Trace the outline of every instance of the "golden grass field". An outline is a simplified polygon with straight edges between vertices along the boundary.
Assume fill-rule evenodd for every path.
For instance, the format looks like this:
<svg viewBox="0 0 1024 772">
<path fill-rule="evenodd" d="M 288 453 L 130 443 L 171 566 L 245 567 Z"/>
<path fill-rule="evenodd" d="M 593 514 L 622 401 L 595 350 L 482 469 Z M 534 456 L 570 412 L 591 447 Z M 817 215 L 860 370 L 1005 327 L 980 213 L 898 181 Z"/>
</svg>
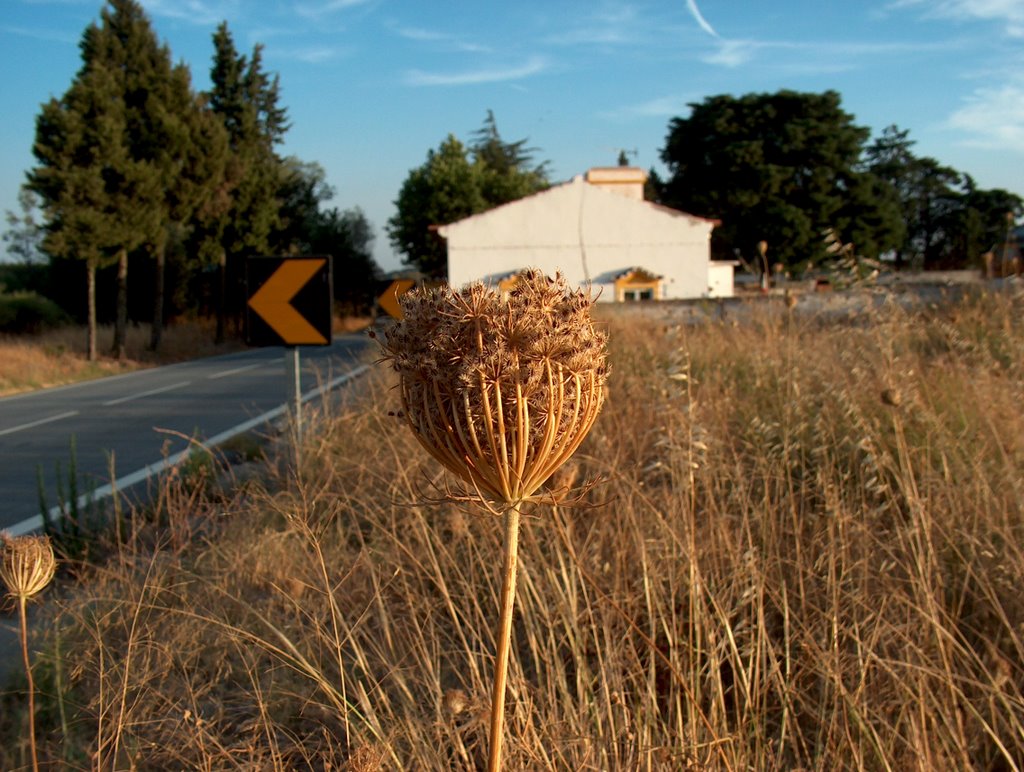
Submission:
<svg viewBox="0 0 1024 772">
<path fill-rule="evenodd" d="M 577 508 L 538 505 L 524 518 L 507 711 L 507 770 L 1017 770 L 1024 765 L 1024 298 L 1018 290 L 910 312 L 893 306 L 850 320 L 825 320 L 776 303 L 754 312 L 749 322 L 675 326 L 617 313 L 598 316 L 609 326 L 612 370 L 605 409 L 562 479 L 601 479 Z M 444 501 L 444 475 L 391 412 L 397 409 L 393 374 L 382 365 L 311 425 L 297 469 L 290 449 L 270 444 L 262 473 L 233 486 L 230 472 L 213 482 L 198 464 L 166 479 L 151 510 L 126 513 L 119 537 L 107 536 L 88 562 L 64 562 L 61 583 L 43 596 L 33 639 L 42 766 L 72 769 L 474 770 L 483 765 L 500 580 L 501 528 L 497 521 Z M 18 676 L 0 698 L 0 769 L 17 769 L 29 763 L 25 702 Z"/>
</svg>

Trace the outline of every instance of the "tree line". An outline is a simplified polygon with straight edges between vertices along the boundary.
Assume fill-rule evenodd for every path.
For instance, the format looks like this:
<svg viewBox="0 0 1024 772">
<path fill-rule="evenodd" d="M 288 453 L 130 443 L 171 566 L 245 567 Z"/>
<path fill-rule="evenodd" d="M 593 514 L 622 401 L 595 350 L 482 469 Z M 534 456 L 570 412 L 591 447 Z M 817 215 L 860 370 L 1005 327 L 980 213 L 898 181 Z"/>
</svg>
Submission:
<svg viewBox="0 0 1024 772">
<path fill-rule="evenodd" d="M 333 195 L 320 165 L 277 153 L 290 124 L 281 100 L 279 78 L 264 69 L 260 44 L 248 55 L 239 54 L 226 21 L 214 31 L 210 91 L 196 92 L 187 65 L 173 63 L 169 48 L 159 42 L 138 0 L 108 0 L 97 22 L 85 29 L 80 44 L 82 64 L 65 94 L 44 104 L 37 118 L 33 151 L 37 164 L 28 172 L 24 195 L 36 198 L 43 215 L 42 224 L 10 215 L 9 248 L 29 251 L 36 233 L 50 261 L 50 275 L 66 277 L 77 265 L 84 268 L 89 359 L 97 357 L 97 273 L 115 274 L 113 355 L 123 357 L 129 312 L 129 269 L 148 268 L 148 288 L 131 285 L 136 308 L 151 311 L 153 348 L 159 347 L 165 319 L 173 313 L 215 313 L 217 340 L 238 329 L 245 306 L 244 257 L 254 254 L 333 253 L 336 298 L 358 310 L 372 302 L 379 271 L 371 256 L 372 229 L 359 208 L 343 211 L 323 206 Z"/>
<path fill-rule="evenodd" d="M 798 271 L 827 260 L 829 246 L 838 242 L 865 259 L 891 255 L 897 267 L 932 269 L 975 265 L 982 254 L 1005 239 L 1008 216 L 1014 220 L 1022 215 L 1022 197 L 1002 189 L 981 190 L 969 175 L 913 153 L 909 132 L 892 125 L 871 141 L 869 129 L 855 125 L 853 116 L 842 109 L 838 92 L 803 93 L 784 90 L 776 93 L 710 97 L 691 106 L 690 116 L 673 118 L 661 157 L 669 171 L 669 178 L 657 186 L 661 203 L 722 221 L 713 236 L 713 250 L 719 258 L 739 257 L 754 263 L 759 243 L 766 242 L 773 261 Z"/>
<path fill-rule="evenodd" d="M 712 254 L 715 259 L 738 259 L 759 271 L 767 260 L 793 273 L 821 267 L 841 254 L 851 259 L 872 261 L 889 255 L 897 268 L 933 269 L 976 265 L 982 254 L 1005 241 L 1008 223 L 1022 216 L 1022 197 L 1002 189 L 981 190 L 970 176 L 915 153 L 908 132 L 891 125 L 875 138 L 842 108 L 838 92 L 806 93 L 783 90 L 775 93 L 713 96 L 690 106 L 689 116 L 671 118 L 661 157 L 669 173 L 664 180 L 652 168 L 646 194 L 649 200 L 721 222 L 713 232 Z M 444 276 L 445 246 L 429 226 L 444 224 L 543 189 L 549 184 L 544 166 L 535 167 L 524 141 L 504 143 L 489 113 L 487 122 L 467 146 L 451 135 L 429 154 L 425 163 L 409 172 L 395 203 L 397 212 L 387 225 L 392 244 L 408 265 L 434 276 Z"/>
</svg>

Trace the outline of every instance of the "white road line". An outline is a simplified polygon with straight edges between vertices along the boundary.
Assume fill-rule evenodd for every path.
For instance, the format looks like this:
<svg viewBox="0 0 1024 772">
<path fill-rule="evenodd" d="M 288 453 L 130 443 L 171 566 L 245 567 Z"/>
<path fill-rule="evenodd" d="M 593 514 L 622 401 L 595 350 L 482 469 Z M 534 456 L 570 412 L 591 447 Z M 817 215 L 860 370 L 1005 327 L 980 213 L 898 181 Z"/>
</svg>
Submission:
<svg viewBox="0 0 1024 772">
<path fill-rule="evenodd" d="M 104 406 L 111 406 L 131 401 L 137 399 L 169 391 L 189 385 L 192 381 L 186 381 L 166 386 L 108 401 L 103 403 Z"/>
<path fill-rule="evenodd" d="M 43 419 L 13 427 L 4 430 L 0 430 L 0 436 L 14 433 L 23 430 L 31 428 L 73 416 L 80 412 L 76 410 L 72 410 Z"/>
<path fill-rule="evenodd" d="M 78 509 L 83 509 L 92 501 L 97 501 L 111 495 L 114 490 L 121 491 L 136 483 L 140 482 L 178 464 L 194 451 L 194 446 L 120 478 L 112 484 L 106 484 L 88 493 L 80 495 L 77 501 Z M 268 422 L 286 413 L 289 405 L 281 405 L 261 415 L 237 425 L 206 440 L 201 445 L 208 448 L 215 447 L 237 435 Z M 371 365 L 363 364 L 323 385 L 310 390 L 302 395 L 302 401 L 305 402 L 367 372 Z M 39 530 L 43 527 L 43 515 L 35 515 L 11 526 L 0 529 L 12 537 Z M 61 516 L 61 505 L 55 505 L 48 511 L 48 516 L 52 521 Z"/>
<path fill-rule="evenodd" d="M 259 367 L 266 363 L 262 362 L 258 362 L 256 363 L 224 371 L 207 376 L 208 379 L 217 379 L 250 370 Z"/>
</svg>

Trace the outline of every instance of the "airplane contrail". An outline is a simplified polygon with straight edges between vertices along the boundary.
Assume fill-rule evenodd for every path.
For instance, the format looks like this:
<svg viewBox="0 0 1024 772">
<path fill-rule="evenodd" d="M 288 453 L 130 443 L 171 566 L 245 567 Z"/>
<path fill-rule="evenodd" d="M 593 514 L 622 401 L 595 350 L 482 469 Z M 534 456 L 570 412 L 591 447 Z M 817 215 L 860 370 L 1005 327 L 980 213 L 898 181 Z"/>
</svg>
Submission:
<svg viewBox="0 0 1024 772">
<path fill-rule="evenodd" d="M 710 35 L 716 38 L 720 37 L 713 27 L 706 20 L 701 13 L 697 5 L 696 0 L 687 0 L 687 7 L 690 13 L 701 28 Z"/>
</svg>

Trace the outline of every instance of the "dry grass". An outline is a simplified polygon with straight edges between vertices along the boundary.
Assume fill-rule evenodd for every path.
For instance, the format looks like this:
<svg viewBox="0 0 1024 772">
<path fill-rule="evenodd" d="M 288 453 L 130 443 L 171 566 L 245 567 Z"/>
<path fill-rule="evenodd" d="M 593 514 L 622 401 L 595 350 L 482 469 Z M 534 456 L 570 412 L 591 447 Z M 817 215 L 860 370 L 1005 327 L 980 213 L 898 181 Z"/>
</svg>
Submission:
<svg viewBox="0 0 1024 772">
<path fill-rule="evenodd" d="M 334 333 L 351 333 L 366 329 L 372 323 L 373 319 L 368 316 L 335 316 L 332 320 L 332 329 Z"/>
<path fill-rule="evenodd" d="M 231 352 L 245 347 L 241 341 L 233 339 L 215 345 L 215 322 L 210 320 L 181 320 L 165 329 L 160 350 L 156 352 L 149 351 L 151 329 L 149 324 L 129 326 L 127 333 L 127 356 L 123 361 L 109 357 L 109 345 L 113 338 L 113 327 L 101 326 L 98 332 L 100 360 L 90 363 L 86 357 L 86 332 L 84 327 L 68 327 L 29 336 L 0 336 L 0 396 L 132 371 L 138 369 Z M 369 319 L 358 317 L 336 317 L 333 321 L 333 331 L 343 333 L 366 328 Z"/>
<path fill-rule="evenodd" d="M 607 478 L 591 495 L 599 509 L 542 509 L 524 521 L 508 712 L 507 768 L 576 770 L 1017 769 L 1024 767 L 1024 416 L 1024 299 L 988 295 L 948 309 L 909 313 L 892 308 L 850 323 L 789 317 L 781 304 L 741 326 L 669 327 L 611 318 L 612 373 L 609 401 L 568 475 Z M 154 527 L 137 516 L 107 562 L 77 567 L 36 642 L 41 755 L 73 769 L 476 769 L 484 762 L 501 533 L 493 519 L 423 502 L 443 476 L 396 418 L 391 376 L 378 367 L 366 394 L 336 408 L 307 439 L 301 471 L 274 460 L 264 480 L 231 494 L 200 493 L 178 477 L 167 480 Z M 9 693 L 0 709 L 0 769 L 27 763 L 26 722 L 18 695 Z"/>
<path fill-rule="evenodd" d="M 242 346 L 237 340 L 214 345 L 214 329 L 212 321 L 182 321 L 165 329 L 160 351 L 156 353 L 149 351 L 150 325 L 131 325 L 127 331 L 127 357 L 121 361 L 109 357 L 109 345 L 113 338 L 113 326 L 99 326 L 98 337 L 100 358 L 95 362 L 88 362 L 86 355 L 86 332 L 84 327 L 72 326 L 26 336 L 0 336 L 0 396 L 8 394 L 102 377 L 144 368 L 237 350 Z"/>
</svg>

